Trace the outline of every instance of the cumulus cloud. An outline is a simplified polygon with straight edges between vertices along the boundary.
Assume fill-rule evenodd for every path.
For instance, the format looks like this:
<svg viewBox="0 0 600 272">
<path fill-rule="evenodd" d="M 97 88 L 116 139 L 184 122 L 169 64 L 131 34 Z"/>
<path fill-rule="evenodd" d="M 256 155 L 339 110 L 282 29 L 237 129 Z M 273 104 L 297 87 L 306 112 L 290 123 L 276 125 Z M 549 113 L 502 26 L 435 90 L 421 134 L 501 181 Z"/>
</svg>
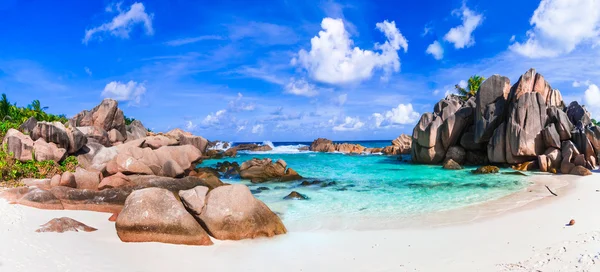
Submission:
<svg viewBox="0 0 600 272">
<path fill-rule="evenodd" d="M 444 52 L 444 51 L 441 45 L 438 41 L 435 41 L 427 47 L 426 52 L 427 53 L 432 55 L 436 60 L 440 60 L 443 58 Z"/>
<path fill-rule="evenodd" d="M 212 126 L 221 124 L 222 122 L 226 120 L 227 114 L 226 116 L 227 111 L 223 109 L 216 112 L 208 115 L 203 119 L 202 124 L 205 126 Z"/>
<path fill-rule="evenodd" d="M 261 124 L 257 124 L 252 127 L 252 133 L 255 134 L 262 134 L 264 131 L 264 126 Z"/>
<path fill-rule="evenodd" d="M 311 39 L 311 51 L 300 49 L 297 58 L 292 59 L 292 65 L 298 65 L 306 70 L 312 78 L 318 81 L 331 84 L 340 84 L 363 81 L 371 78 L 375 70 L 379 69 L 383 71 L 383 79 L 387 78 L 393 72 L 398 72 L 400 68 L 400 61 L 397 50 L 403 49 L 406 53 L 409 43 L 396 27 L 395 22 L 384 21 L 376 24 L 376 28 L 384 34 L 387 40 L 384 44 L 374 44 L 374 49 L 382 52 L 376 52 L 355 47 L 347 32 L 341 19 L 323 18 L 321 25 L 323 30 Z"/>
<path fill-rule="evenodd" d="M 372 116 L 375 122 L 375 127 L 379 128 L 383 127 L 387 127 L 400 125 L 415 124 L 419 120 L 420 116 L 419 112 L 414 111 L 412 104 L 399 104 L 397 107 L 383 113 L 374 113 Z"/>
<path fill-rule="evenodd" d="M 600 1 L 594 0 L 542 0 L 530 20 L 530 24 L 534 27 L 526 33 L 527 37 L 526 41 L 521 43 L 517 42 L 510 46 L 511 50 L 525 56 L 532 58 L 554 57 L 571 52 L 579 45 L 585 43 L 590 43 L 594 46 L 600 44 Z"/>
<path fill-rule="evenodd" d="M 285 93 L 293 94 L 296 95 L 301 96 L 312 97 L 318 95 L 318 91 L 317 91 L 315 86 L 311 84 L 310 84 L 304 79 L 300 79 L 296 80 L 295 78 L 291 78 L 289 82 L 285 87 Z"/>
<path fill-rule="evenodd" d="M 587 109 L 591 112 L 593 117 L 597 119 L 600 117 L 600 89 L 597 85 L 593 84 L 591 84 L 585 92 L 584 98 L 584 102 L 586 106 Z"/>
<path fill-rule="evenodd" d="M 455 16 L 460 16 L 462 20 L 462 24 L 449 30 L 449 32 L 444 36 L 444 40 L 454 44 L 454 47 L 457 49 L 467 48 L 472 46 L 476 43 L 473 35 L 473 31 L 482 24 L 483 20 L 483 16 L 471 10 L 464 4 L 460 9 L 452 11 Z"/>
<path fill-rule="evenodd" d="M 123 83 L 119 81 L 112 81 L 106 85 L 101 95 L 105 98 L 110 98 L 114 99 L 118 101 L 129 101 L 138 104 L 140 103 L 142 97 L 145 93 L 146 89 L 143 83 L 138 83 L 134 81 L 130 81 L 127 83 Z"/>
<path fill-rule="evenodd" d="M 110 13 L 119 12 L 111 21 L 85 31 L 85 35 L 82 41 L 83 44 L 87 44 L 95 37 L 101 40 L 103 33 L 108 33 L 111 35 L 122 38 L 129 38 L 130 33 L 136 25 L 142 24 L 147 35 L 153 35 L 154 31 L 152 25 L 153 14 L 146 13 L 144 5 L 136 2 L 130 6 L 130 8 L 126 11 L 121 9 L 121 3 L 114 6 L 110 6 L 105 10 Z"/>
<path fill-rule="evenodd" d="M 360 121 L 361 120 L 357 117 L 345 117 L 344 122 L 333 127 L 334 132 L 335 131 L 357 131 L 361 129 L 364 125 L 364 123 Z"/>
</svg>

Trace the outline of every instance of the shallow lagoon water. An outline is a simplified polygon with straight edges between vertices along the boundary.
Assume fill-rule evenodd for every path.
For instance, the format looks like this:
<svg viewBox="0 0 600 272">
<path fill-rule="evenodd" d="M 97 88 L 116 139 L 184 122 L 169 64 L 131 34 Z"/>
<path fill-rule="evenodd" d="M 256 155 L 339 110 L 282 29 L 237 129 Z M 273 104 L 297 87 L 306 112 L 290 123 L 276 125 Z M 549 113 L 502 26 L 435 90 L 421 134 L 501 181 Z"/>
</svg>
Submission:
<svg viewBox="0 0 600 272">
<path fill-rule="evenodd" d="M 398 222 L 408 218 L 429 213 L 459 208 L 499 198 L 508 195 L 524 188 L 529 184 L 525 177 L 512 175 L 475 175 L 470 172 L 475 168 L 467 168 L 458 171 L 444 170 L 441 166 L 417 165 L 399 159 L 395 156 L 371 155 L 350 155 L 335 153 L 296 152 L 297 145 L 278 146 L 270 153 L 240 153 L 234 158 L 204 161 L 201 166 L 214 166 L 219 162 L 226 161 L 242 163 L 253 158 L 261 158 L 282 159 L 308 181 L 320 180 L 321 185 L 301 186 L 303 180 L 290 182 L 278 182 L 254 184 L 246 180 L 236 179 L 223 179 L 224 182 L 247 184 L 256 196 L 282 217 L 285 223 L 301 229 L 323 228 L 352 228 L 352 222 L 364 219 L 386 222 Z M 308 197 L 308 200 L 286 200 L 282 199 L 292 191 L 296 191 Z M 321 184 L 334 183 L 324 188 Z M 266 186 L 269 190 L 257 190 Z"/>
</svg>

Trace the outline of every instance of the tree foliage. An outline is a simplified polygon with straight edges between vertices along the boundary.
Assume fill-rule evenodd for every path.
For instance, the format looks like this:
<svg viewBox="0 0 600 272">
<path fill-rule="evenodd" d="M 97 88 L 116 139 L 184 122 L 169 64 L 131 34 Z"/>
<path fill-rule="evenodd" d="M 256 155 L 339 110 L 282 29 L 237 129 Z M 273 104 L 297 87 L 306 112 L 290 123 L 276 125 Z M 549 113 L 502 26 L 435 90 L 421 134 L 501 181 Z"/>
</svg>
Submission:
<svg viewBox="0 0 600 272">
<path fill-rule="evenodd" d="M 481 85 L 485 79 L 484 77 L 476 75 L 473 75 L 468 79 L 466 88 L 461 87 L 458 83 L 457 85 L 456 83 L 455 88 L 462 99 L 467 100 L 471 97 L 475 96 L 476 94 L 479 90 L 481 86 Z"/>
<path fill-rule="evenodd" d="M 592 119 L 591 122 L 596 126 L 600 126 L 600 122 L 596 121 L 598 120 Z"/>
<path fill-rule="evenodd" d="M 39 100 L 33 100 L 27 107 L 20 107 L 15 103 L 11 104 L 6 95 L 7 94 L 2 94 L 0 98 L 0 136 L 3 136 L 11 128 L 17 128 L 28 119 L 31 117 L 35 117 L 38 121 L 42 121 L 67 123 L 68 121 L 65 115 L 56 115 L 47 113 L 46 111 L 49 107 L 44 107 Z"/>
</svg>

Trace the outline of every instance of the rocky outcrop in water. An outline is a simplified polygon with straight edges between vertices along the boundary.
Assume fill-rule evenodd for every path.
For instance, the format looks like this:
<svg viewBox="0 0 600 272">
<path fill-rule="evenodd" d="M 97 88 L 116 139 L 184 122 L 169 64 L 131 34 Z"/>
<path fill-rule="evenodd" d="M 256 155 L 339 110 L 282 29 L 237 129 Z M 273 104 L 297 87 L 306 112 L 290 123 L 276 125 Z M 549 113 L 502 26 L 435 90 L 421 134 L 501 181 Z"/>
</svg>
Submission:
<svg viewBox="0 0 600 272">
<path fill-rule="evenodd" d="M 401 134 L 401 135 L 392 141 L 392 145 L 385 147 L 380 152 L 386 155 L 395 155 L 410 154 L 411 148 L 412 140 L 410 136 L 405 134 Z"/>
<path fill-rule="evenodd" d="M 464 157 L 467 164 L 520 164 L 527 163 L 527 169 L 535 168 L 544 171 L 570 174 L 575 166 L 581 166 L 590 170 L 598 167 L 598 161 L 600 137 L 599 128 L 591 124 L 591 116 L 585 108 L 574 101 L 566 107 L 559 90 L 553 89 L 543 76 L 537 73 L 534 69 L 529 69 L 512 87 L 507 77 L 495 75 L 485 80 L 476 96 L 464 101 L 458 96 L 450 95 L 436 104 L 433 113 L 424 113 L 413 131 L 411 156 L 415 163 L 436 164 L 448 159 L 459 161 Z M 583 171 L 573 171 L 578 174 Z"/>
<path fill-rule="evenodd" d="M 254 183 L 258 183 L 270 181 L 290 181 L 302 179 L 302 177 L 295 171 L 291 168 L 288 168 L 286 162 L 282 160 L 278 160 L 274 163 L 270 158 L 260 159 L 255 158 L 245 162 L 239 168 L 239 173 L 241 178 L 250 180 Z"/>
<path fill-rule="evenodd" d="M 403 134 L 399 136 L 399 137 L 392 141 L 390 146 L 379 148 L 367 148 L 359 144 L 343 143 L 335 143 L 329 139 L 321 138 L 314 140 L 307 150 L 317 152 L 335 152 L 353 154 L 360 154 L 364 153 L 368 154 L 377 153 L 382 153 L 386 155 L 393 155 L 410 154 L 411 140 L 410 136 Z"/>
</svg>

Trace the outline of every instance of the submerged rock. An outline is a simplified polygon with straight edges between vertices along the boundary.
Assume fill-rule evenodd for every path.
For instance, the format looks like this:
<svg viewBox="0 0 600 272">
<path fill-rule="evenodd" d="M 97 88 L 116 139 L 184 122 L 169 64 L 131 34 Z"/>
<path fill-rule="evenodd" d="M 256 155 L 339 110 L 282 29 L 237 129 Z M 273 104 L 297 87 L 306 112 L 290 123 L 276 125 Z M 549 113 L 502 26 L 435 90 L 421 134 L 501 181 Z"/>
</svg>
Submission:
<svg viewBox="0 0 600 272">
<path fill-rule="evenodd" d="M 66 217 L 56 218 L 51 220 L 47 223 L 41 226 L 36 232 L 54 232 L 61 233 L 69 231 L 80 232 L 78 231 L 91 232 L 96 231 L 97 229 L 86 225 L 80 222 L 70 218 Z"/>
<path fill-rule="evenodd" d="M 459 164 L 453 160 L 451 159 L 449 159 L 444 163 L 443 168 L 449 170 L 460 170 L 464 168 Z"/>
<path fill-rule="evenodd" d="M 283 198 L 286 200 L 307 200 L 308 198 L 308 197 L 295 191 L 292 191 L 292 192 Z"/>
<path fill-rule="evenodd" d="M 477 170 L 472 170 L 472 173 L 477 174 L 488 174 L 499 173 L 499 168 L 496 166 L 483 166 L 476 169 Z"/>
</svg>

